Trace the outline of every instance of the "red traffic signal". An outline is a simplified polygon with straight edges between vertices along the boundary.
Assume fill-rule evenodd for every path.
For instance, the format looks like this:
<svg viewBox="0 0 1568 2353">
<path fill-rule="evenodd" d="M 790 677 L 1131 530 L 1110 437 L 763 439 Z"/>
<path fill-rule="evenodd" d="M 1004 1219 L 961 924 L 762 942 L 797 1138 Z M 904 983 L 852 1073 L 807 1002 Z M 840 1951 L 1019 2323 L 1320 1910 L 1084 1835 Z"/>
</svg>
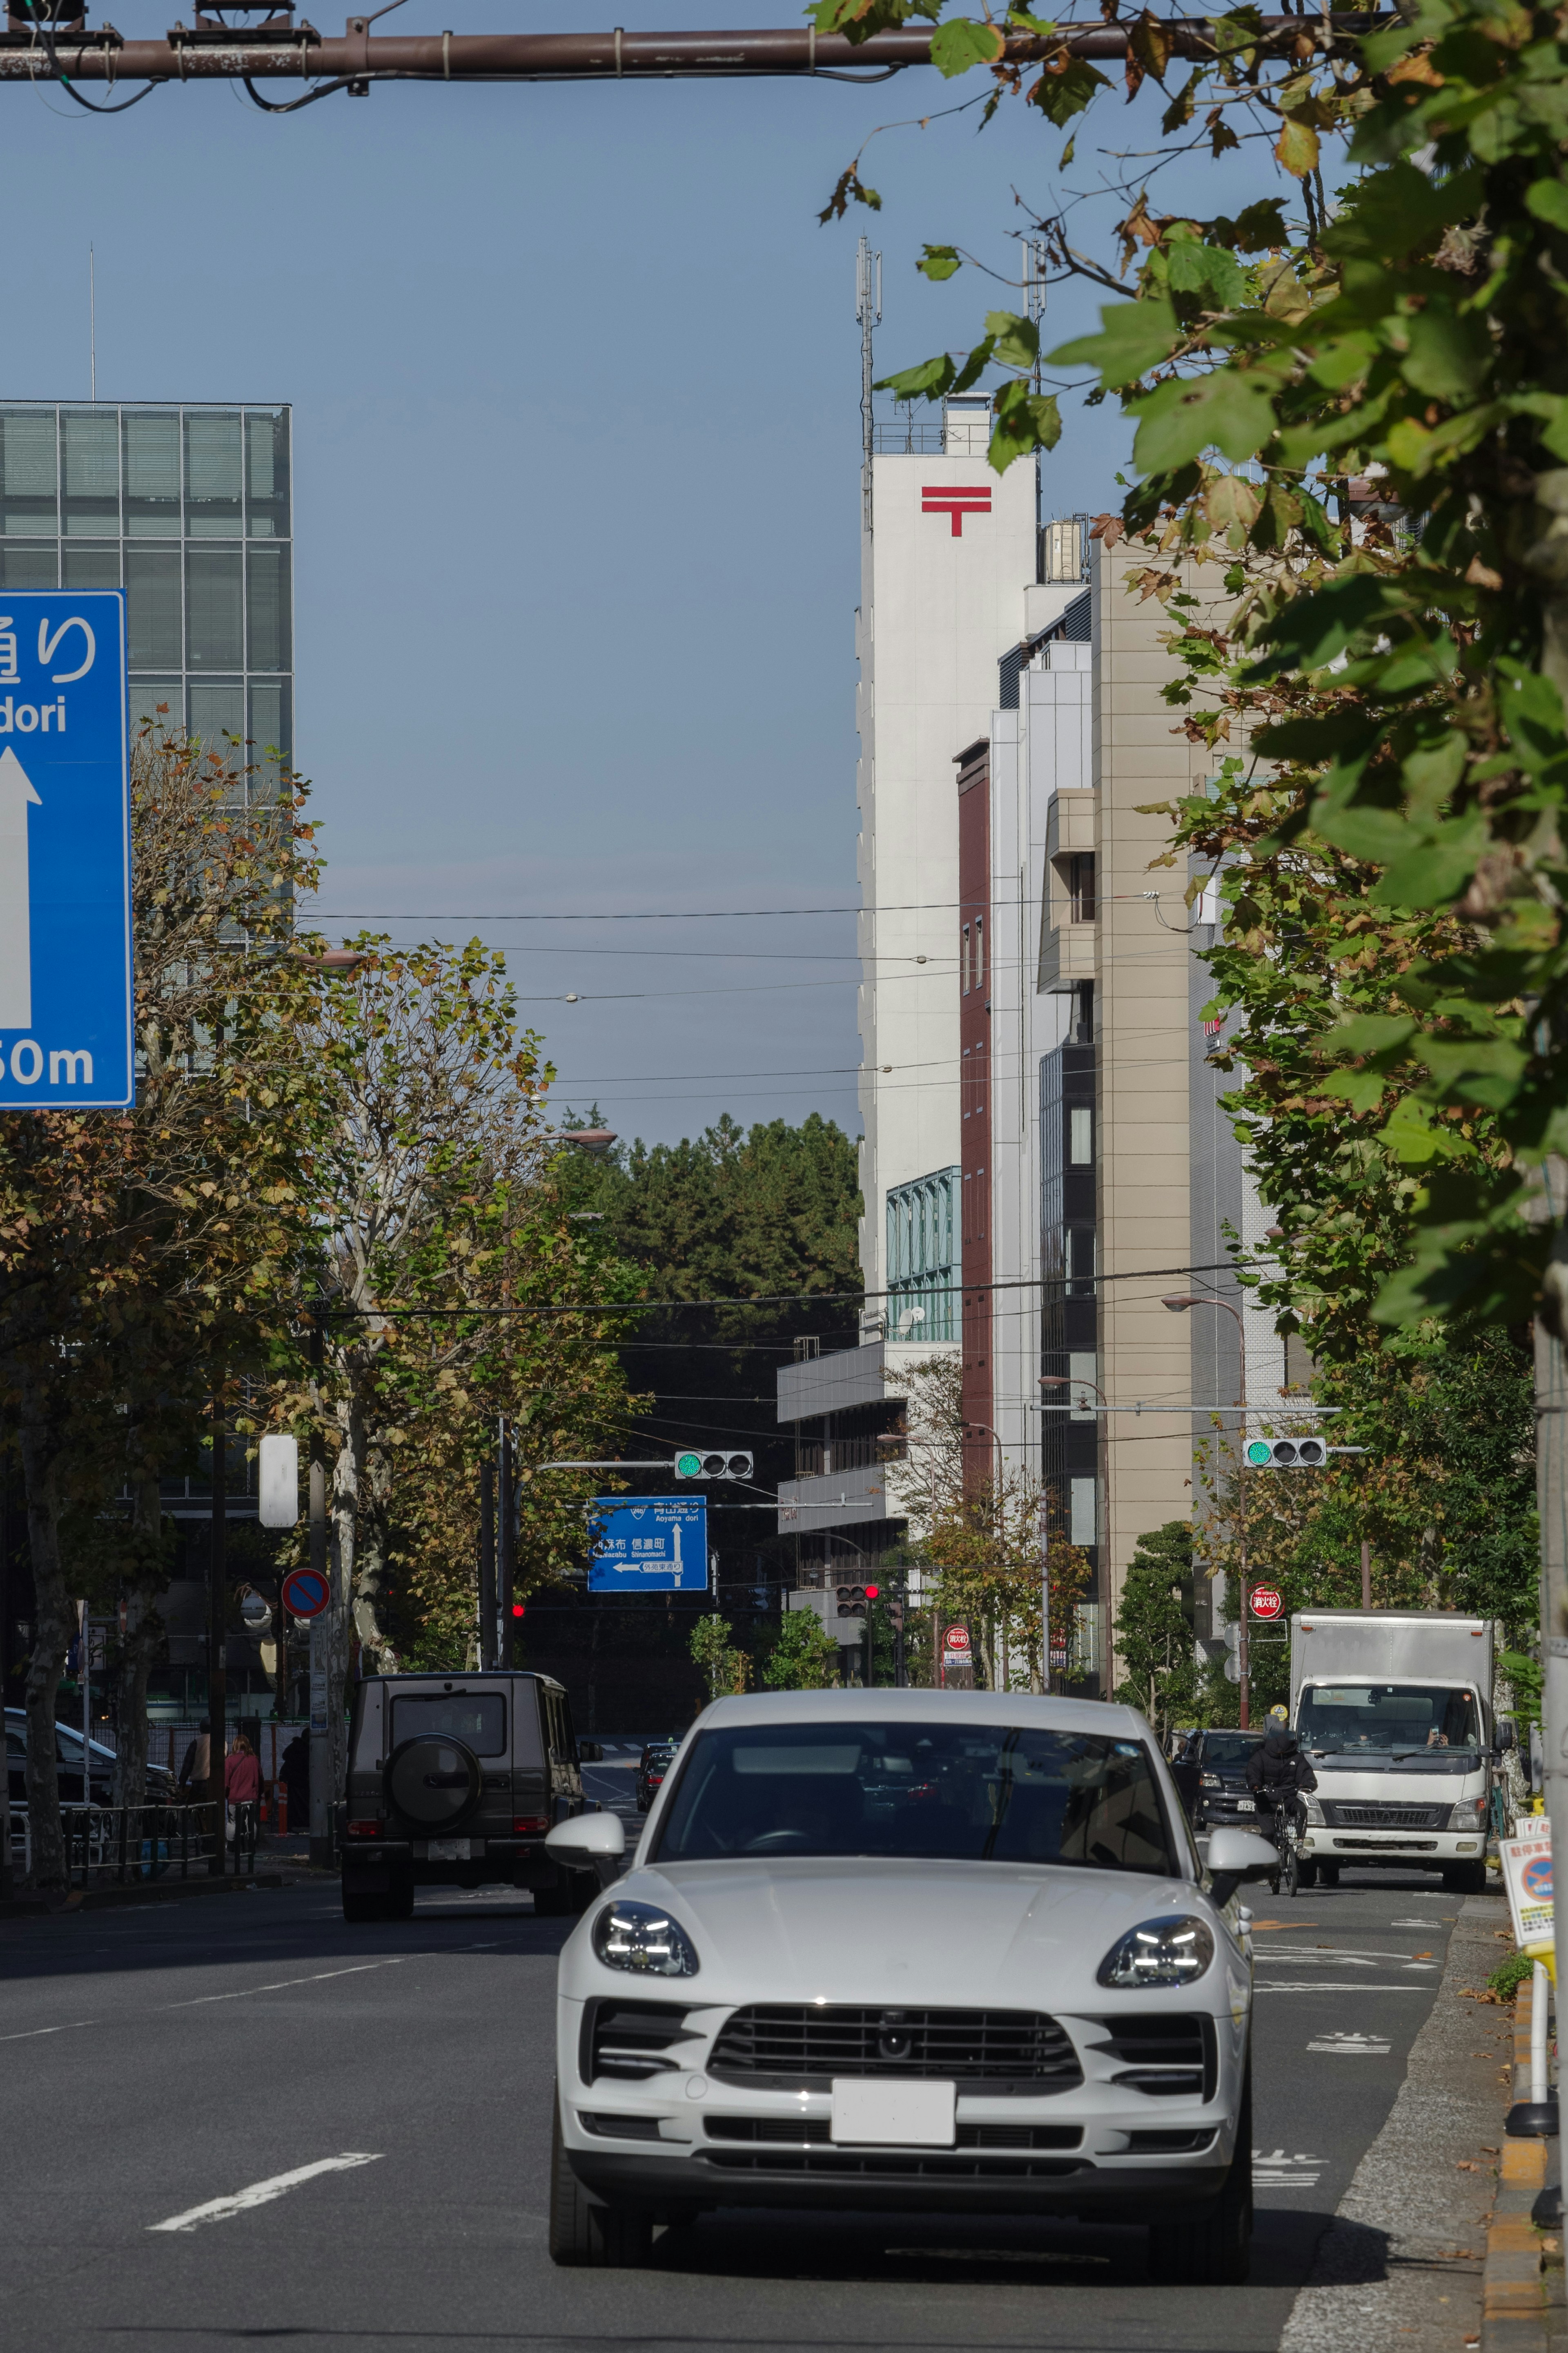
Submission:
<svg viewBox="0 0 1568 2353">
<path fill-rule="evenodd" d="M 868 1600 L 874 1600 L 879 1597 L 879 1588 L 875 1585 L 868 1585 L 864 1589 Z"/>
<path fill-rule="evenodd" d="M 525 1604 L 520 1602 L 512 1604 L 511 1612 L 514 1619 L 522 1619 L 525 1614 Z"/>
</svg>

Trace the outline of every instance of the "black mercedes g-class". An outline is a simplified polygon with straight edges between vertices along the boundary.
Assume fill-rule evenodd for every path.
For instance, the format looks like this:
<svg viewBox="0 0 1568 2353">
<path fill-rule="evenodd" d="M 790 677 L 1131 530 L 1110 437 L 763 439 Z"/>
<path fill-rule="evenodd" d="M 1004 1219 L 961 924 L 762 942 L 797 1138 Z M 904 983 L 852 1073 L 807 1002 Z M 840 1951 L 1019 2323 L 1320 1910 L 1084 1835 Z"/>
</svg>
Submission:
<svg viewBox="0 0 1568 2353">
<path fill-rule="evenodd" d="M 544 1839 L 555 1823 L 585 1810 L 579 1765 L 600 1760 L 600 1748 L 574 1738 L 567 1694 L 558 1683 L 537 1673 L 489 1672 L 463 1675 L 395 1674 L 364 1680 L 356 1690 L 350 1743 L 342 1873 L 343 1917 L 352 1922 L 410 1917 L 416 1884 L 475 1887 L 502 1882 L 532 1892 L 536 1912 L 566 1915 L 582 1910 L 599 1888 L 593 1872 L 566 1870 L 547 1854 Z"/>
</svg>

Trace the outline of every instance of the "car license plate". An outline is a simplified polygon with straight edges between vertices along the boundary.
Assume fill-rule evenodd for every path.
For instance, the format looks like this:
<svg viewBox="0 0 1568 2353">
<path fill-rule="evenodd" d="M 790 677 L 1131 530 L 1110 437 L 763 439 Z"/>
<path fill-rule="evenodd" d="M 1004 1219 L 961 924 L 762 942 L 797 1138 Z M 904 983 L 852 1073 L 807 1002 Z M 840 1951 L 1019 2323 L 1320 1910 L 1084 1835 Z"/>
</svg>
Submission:
<svg viewBox="0 0 1568 2353">
<path fill-rule="evenodd" d="M 956 2084 L 951 2081 L 879 2079 L 832 2079 L 831 2138 L 836 2143 L 952 2147 L 955 2141 Z"/>
<path fill-rule="evenodd" d="M 472 1859 L 477 1842 L 468 1838 L 430 1839 L 426 1848 L 426 1859 L 432 1861 L 465 1861 Z M 479 1850 L 482 1854 L 482 1841 Z"/>
<path fill-rule="evenodd" d="M 1257 1812 L 1256 1801 L 1243 1799 L 1236 1800 L 1236 1810 L 1239 1812 Z"/>
</svg>

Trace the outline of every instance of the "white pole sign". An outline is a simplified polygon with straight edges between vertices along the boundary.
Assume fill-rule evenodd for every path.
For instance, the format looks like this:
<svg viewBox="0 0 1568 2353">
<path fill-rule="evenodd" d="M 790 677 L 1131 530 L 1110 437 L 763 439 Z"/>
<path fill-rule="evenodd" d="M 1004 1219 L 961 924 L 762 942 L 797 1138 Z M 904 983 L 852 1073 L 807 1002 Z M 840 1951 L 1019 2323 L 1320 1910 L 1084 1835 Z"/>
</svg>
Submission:
<svg viewBox="0 0 1568 2353">
<path fill-rule="evenodd" d="M 121 591 L 0 592 L 0 1106 L 14 1108 L 124 1107 L 133 1103 L 130 840 L 124 594 Z"/>
</svg>

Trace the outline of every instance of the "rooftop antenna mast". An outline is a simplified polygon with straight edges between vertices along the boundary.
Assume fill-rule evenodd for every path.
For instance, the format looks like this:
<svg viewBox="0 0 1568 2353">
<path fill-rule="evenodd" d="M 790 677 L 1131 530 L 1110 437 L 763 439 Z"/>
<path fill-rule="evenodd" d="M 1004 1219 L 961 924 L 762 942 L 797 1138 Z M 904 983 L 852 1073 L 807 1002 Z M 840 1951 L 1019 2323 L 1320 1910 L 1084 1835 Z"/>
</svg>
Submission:
<svg viewBox="0 0 1568 2353">
<path fill-rule="evenodd" d="M 96 404 L 96 309 L 95 259 L 93 244 L 89 241 L 89 400 Z"/>
<path fill-rule="evenodd" d="M 858 246 L 856 318 L 861 328 L 862 384 L 861 408 L 863 433 L 863 517 L 865 529 L 871 528 L 871 465 L 874 445 L 873 406 L 873 331 L 881 317 L 881 253 L 873 254 L 863 233 Z"/>
</svg>

